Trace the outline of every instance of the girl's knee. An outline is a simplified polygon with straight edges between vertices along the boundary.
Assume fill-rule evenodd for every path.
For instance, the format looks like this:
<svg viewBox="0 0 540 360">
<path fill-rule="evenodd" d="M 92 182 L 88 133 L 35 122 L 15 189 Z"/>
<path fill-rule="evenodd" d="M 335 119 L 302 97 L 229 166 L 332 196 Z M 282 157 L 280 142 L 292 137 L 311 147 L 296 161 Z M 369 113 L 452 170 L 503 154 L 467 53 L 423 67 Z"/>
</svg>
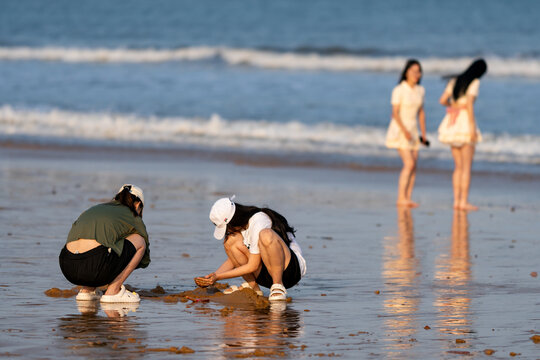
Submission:
<svg viewBox="0 0 540 360">
<path fill-rule="evenodd" d="M 227 253 L 234 254 L 243 253 L 247 253 L 248 251 L 246 246 L 241 242 L 239 242 L 237 241 L 227 245 L 225 248 Z"/>
<path fill-rule="evenodd" d="M 413 172 L 416 168 L 416 166 L 415 162 L 405 162 L 403 166 L 403 170 L 409 173 Z"/>
<path fill-rule="evenodd" d="M 233 234 L 228 236 L 224 242 L 224 246 L 225 250 L 231 250 L 236 247 L 242 242 L 242 238 L 241 234 Z"/>
<path fill-rule="evenodd" d="M 268 247 L 275 243 L 278 238 L 279 240 L 279 238 L 275 232 L 271 229 L 264 229 L 260 231 L 259 236 L 259 240 L 260 244 L 264 247 Z"/>
</svg>

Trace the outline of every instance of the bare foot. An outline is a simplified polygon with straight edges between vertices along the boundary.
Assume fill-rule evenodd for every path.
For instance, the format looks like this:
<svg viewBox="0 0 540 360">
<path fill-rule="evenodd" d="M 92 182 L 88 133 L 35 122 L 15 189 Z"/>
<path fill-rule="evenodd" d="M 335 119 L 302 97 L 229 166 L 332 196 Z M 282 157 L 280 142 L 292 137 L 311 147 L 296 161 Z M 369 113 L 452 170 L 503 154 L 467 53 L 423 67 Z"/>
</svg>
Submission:
<svg viewBox="0 0 540 360">
<path fill-rule="evenodd" d="M 104 295 L 115 295 L 119 293 L 121 289 L 121 287 L 117 287 L 109 286 L 106 291 Z"/>
<path fill-rule="evenodd" d="M 419 204 L 409 200 L 400 200 L 402 201 L 397 201 L 396 205 L 399 207 L 402 207 L 415 208 L 419 206 Z"/>
<path fill-rule="evenodd" d="M 80 290 L 81 293 L 90 293 L 95 291 L 97 289 L 94 287 L 82 287 Z"/>
<path fill-rule="evenodd" d="M 408 207 L 412 208 L 416 208 L 419 207 L 419 203 L 413 202 L 414 201 L 409 201 Z"/>
<path fill-rule="evenodd" d="M 479 208 L 476 206 L 469 203 L 466 203 L 459 206 L 459 209 L 467 211 L 477 211 Z"/>
</svg>

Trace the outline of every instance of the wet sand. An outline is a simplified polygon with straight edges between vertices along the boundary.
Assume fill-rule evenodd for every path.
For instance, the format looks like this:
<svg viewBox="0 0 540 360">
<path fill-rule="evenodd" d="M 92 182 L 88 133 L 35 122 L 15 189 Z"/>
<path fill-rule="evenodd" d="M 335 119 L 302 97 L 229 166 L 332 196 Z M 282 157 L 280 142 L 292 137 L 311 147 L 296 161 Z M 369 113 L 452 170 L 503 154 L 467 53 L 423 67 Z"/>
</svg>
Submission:
<svg viewBox="0 0 540 360">
<path fill-rule="evenodd" d="M 392 170 L 331 168 L 316 166 L 284 166 L 280 162 L 263 167 L 218 156 L 191 156 L 176 154 L 69 148 L 29 148 L 0 147 L 0 239 L 3 250 L 0 254 L 0 358 L 184 358 L 188 359 L 340 357 L 346 359 L 397 359 L 481 357 L 509 358 L 511 352 L 527 359 L 540 358 L 540 346 L 535 335 L 540 335 L 540 285 L 537 247 L 540 230 L 540 196 L 538 179 L 529 176 L 481 174 L 473 178 L 471 201 L 483 208 L 477 213 L 452 212 L 449 174 L 445 171 L 418 174 L 415 198 L 423 205 L 414 211 L 398 210 L 394 206 L 397 172 Z M 208 301 L 157 301 L 151 297 L 177 295 L 194 289 L 193 277 L 213 271 L 225 257 L 219 241 L 212 239 L 212 228 L 206 215 L 215 198 L 235 193 L 239 202 L 268 205 L 283 213 L 298 230 L 298 239 L 308 263 L 308 273 L 298 286 L 289 291 L 292 301 L 276 308 Z M 59 270 L 57 257 L 71 224 L 83 210 L 112 196 L 111 192 L 124 182 L 133 182 L 144 188 L 148 204 L 143 215 L 150 235 L 152 262 L 147 270 L 137 270 L 126 282 L 145 295 L 139 306 L 120 305 L 78 304 L 73 297 L 48 297 L 44 292 L 50 288 L 72 289 Z"/>
</svg>

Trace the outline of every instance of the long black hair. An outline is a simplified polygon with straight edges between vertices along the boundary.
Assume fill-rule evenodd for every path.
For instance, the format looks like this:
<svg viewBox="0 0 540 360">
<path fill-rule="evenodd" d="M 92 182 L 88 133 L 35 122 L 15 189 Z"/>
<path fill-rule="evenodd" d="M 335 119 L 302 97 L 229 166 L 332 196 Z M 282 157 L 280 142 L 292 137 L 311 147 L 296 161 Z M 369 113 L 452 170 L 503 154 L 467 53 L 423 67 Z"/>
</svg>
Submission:
<svg viewBox="0 0 540 360">
<path fill-rule="evenodd" d="M 143 207 L 143 202 L 136 196 L 130 193 L 131 185 L 127 185 L 114 197 L 114 201 L 115 200 L 128 207 L 131 211 L 135 217 L 140 216 L 142 219 Z M 135 204 L 136 202 L 140 202 L 140 214 L 137 212 Z"/>
<path fill-rule="evenodd" d="M 452 95 L 453 99 L 456 100 L 465 94 L 468 88 L 472 81 L 481 77 L 486 73 L 487 69 L 487 65 L 484 59 L 480 58 L 472 63 L 464 72 L 459 75 L 455 76 L 446 76 L 445 78 L 450 78 L 454 77 L 456 78 Z"/>
<path fill-rule="evenodd" d="M 231 220 L 227 225 L 227 229 L 226 236 L 245 230 L 248 226 L 250 218 L 258 212 L 262 212 L 269 216 L 272 222 L 272 228 L 284 241 L 289 246 L 290 244 L 290 240 L 287 233 L 291 233 L 294 235 L 296 230 L 288 224 L 288 222 L 284 216 L 273 210 L 268 208 L 261 208 L 254 206 L 247 206 L 235 203 L 236 210 Z"/>
<path fill-rule="evenodd" d="M 398 84 L 405 80 L 406 80 L 406 74 L 410 67 L 411 67 L 414 65 L 418 65 L 421 73 L 422 73 L 422 69 L 421 65 L 419 61 L 415 59 L 410 59 L 408 60 L 407 60 L 406 64 L 403 70 L 399 81 Z M 421 77 L 418 82 L 419 85 L 421 81 Z"/>
</svg>

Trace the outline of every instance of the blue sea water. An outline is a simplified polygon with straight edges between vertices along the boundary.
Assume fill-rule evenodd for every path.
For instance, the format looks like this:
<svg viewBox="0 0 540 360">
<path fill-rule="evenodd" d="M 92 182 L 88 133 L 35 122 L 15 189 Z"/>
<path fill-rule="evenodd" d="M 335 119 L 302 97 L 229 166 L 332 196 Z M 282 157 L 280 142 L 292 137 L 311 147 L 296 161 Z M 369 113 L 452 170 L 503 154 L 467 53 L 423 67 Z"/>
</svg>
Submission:
<svg viewBox="0 0 540 360">
<path fill-rule="evenodd" d="M 540 24 L 536 20 L 540 5 L 537 1 L 370 1 L 165 1 L 95 2 L 22 0 L 1 2 L 0 9 L 0 136 L 1 140 L 64 143 L 113 144 L 136 146 L 226 148 L 233 150 L 341 156 L 361 162 L 391 164 L 397 161 L 395 153 L 384 148 L 384 137 L 390 114 L 389 96 L 407 57 L 419 58 L 424 67 L 423 85 L 426 89 L 427 128 L 434 146 L 421 154 L 429 166 L 450 167 L 450 152 L 436 141 L 436 130 L 445 112 L 437 101 L 445 85 L 440 75 L 460 72 L 477 56 L 487 59 L 489 70 L 482 82 L 476 108 L 477 120 L 486 140 L 476 150 L 482 168 L 540 172 L 540 129 L 537 125 L 537 99 L 540 94 Z"/>
</svg>

